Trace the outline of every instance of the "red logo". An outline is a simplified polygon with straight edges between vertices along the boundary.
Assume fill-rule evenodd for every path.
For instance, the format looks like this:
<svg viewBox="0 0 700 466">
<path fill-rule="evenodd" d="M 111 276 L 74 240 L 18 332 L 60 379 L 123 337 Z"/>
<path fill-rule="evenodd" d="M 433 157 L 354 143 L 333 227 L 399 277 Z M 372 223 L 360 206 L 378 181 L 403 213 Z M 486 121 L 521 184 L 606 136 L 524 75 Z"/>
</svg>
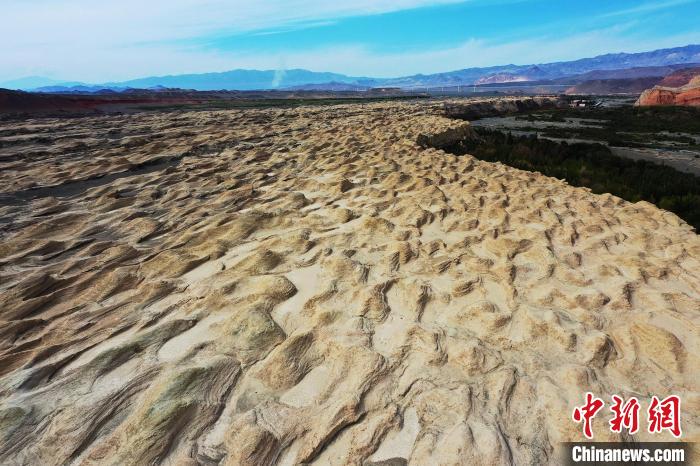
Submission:
<svg viewBox="0 0 700 466">
<path fill-rule="evenodd" d="M 680 397 L 673 395 L 660 401 L 656 396 L 653 396 L 648 410 L 649 426 L 649 433 L 658 433 L 667 430 L 678 439 L 681 435 L 680 418 Z"/>
<path fill-rule="evenodd" d="M 573 420 L 578 423 L 583 421 L 583 433 L 587 438 L 591 439 L 593 438 L 592 427 L 592 420 L 598 412 L 604 406 L 604 402 L 600 399 L 595 397 L 590 391 L 586 395 L 586 402 L 583 406 L 575 408 L 573 414 Z"/>
<path fill-rule="evenodd" d="M 657 396 L 653 396 L 647 411 L 648 419 L 648 433 L 660 433 L 666 430 L 677 438 L 681 438 L 680 407 L 680 397 L 672 395 L 660 400 Z M 628 430 L 629 434 L 636 434 L 639 429 L 639 415 L 641 407 L 637 397 L 631 397 L 626 401 L 618 395 L 612 395 L 612 403 L 610 407 L 613 417 L 608 422 L 611 433 L 621 433 L 623 428 Z M 593 439 L 592 423 L 595 416 L 605 406 L 603 400 L 594 396 L 591 392 L 586 392 L 585 403 L 581 406 L 576 406 L 571 417 L 577 423 L 583 423 L 582 430 L 586 438 Z"/>
<path fill-rule="evenodd" d="M 611 431 L 618 433 L 622 432 L 622 427 L 628 429 L 630 434 L 635 434 L 639 428 L 639 414 L 640 406 L 637 398 L 631 397 L 627 402 L 623 404 L 623 399 L 616 395 L 612 395 L 613 402 L 614 402 L 610 409 L 613 412 L 614 416 L 609 422 Z"/>
</svg>

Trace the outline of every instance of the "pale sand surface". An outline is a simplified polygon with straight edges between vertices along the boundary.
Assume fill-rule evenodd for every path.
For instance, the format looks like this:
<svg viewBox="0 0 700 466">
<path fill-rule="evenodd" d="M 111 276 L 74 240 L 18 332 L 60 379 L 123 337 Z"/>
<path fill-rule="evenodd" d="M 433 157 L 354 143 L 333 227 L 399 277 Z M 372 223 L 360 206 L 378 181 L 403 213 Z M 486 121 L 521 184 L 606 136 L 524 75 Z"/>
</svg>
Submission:
<svg viewBox="0 0 700 466">
<path fill-rule="evenodd" d="M 681 395 L 684 439 L 700 441 L 700 238 L 680 218 L 644 202 L 632 204 L 610 195 L 596 195 L 551 178 L 418 146 L 417 138 L 468 125 L 443 117 L 440 101 L 207 112 L 151 113 L 93 118 L 0 122 L 0 464 L 417 464 L 559 464 L 555 452 L 559 442 L 582 439 L 581 428 L 570 417 L 588 390 L 608 401 L 612 393 L 639 398 L 645 408 L 651 395 Z M 607 429 L 608 409 L 593 423 L 597 440 L 620 440 Z M 671 436 L 642 433 L 635 440 L 668 440 Z"/>
</svg>

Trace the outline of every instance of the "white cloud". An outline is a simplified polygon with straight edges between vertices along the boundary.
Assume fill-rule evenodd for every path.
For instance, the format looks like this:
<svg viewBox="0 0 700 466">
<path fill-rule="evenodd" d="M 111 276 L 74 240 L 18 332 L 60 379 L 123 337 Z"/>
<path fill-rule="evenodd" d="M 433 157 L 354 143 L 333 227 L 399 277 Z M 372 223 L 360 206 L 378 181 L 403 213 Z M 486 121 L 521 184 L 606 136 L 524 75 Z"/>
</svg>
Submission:
<svg viewBox="0 0 700 466">
<path fill-rule="evenodd" d="M 200 35 L 219 32 L 236 33 L 289 26 L 303 22 L 316 23 L 350 16 L 371 15 L 433 5 L 456 3 L 465 0 L 352 0 L 337 2 L 321 0 L 105 0 L 98 2 L 91 0 L 2 0 L 3 27 L 0 31 L 0 40 L 20 45 L 46 45 L 50 43 L 60 43 L 70 46 L 80 39 L 106 45 L 122 45 L 147 41 L 165 41 L 192 38 Z"/>
<path fill-rule="evenodd" d="M 225 32 L 284 29 L 305 22 L 327 21 L 344 16 L 392 11 L 438 3 L 447 3 L 455 0 L 355 0 L 343 3 L 320 0 L 301 1 L 217 0 L 131 0 L 95 2 L 91 0 L 3 0 L 4 24 L 0 31 L 0 80 L 36 74 L 62 79 L 74 79 L 89 82 L 107 82 L 154 75 L 217 71 L 239 68 L 275 69 L 287 67 L 340 72 L 346 74 L 383 77 L 447 71 L 473 66 L 537 63 L 587 57 L 615 51 L 633 52 L 700 42 L 700 31 L 683 35 L 640 40 L 638 34 L 630 36 L 630 24 L 602 30 L 556 37 L 541 37 L 502 44 L 473 39 L 456 46 L 437 50 L 378 53 L 362 43 L 285 53 L 247 53 L 243 51 L 207 50 L 189 45 L 184 39 Z"/>
<path fill-rule="evenodd" d="M 658 1 L 647 3 L 643 3 L 631 8 L 614 11 L 601 15 L 602 18 L 608 17 L 627 16 L 642 13 L 646 13 L 661 10 L 694 2 L 696 0 L 668 0 L 666 1 Z"/>
<path fill-rule="evenodd" d="M 302 23 L 313 26 L 323 22 L 349 16 L 377 14 L 431 5 L 453 3 L 461 0 L 351 0 L 339 2 L 322 0 L 32 0 L 2 0 L 3 25 L 0 29 L 0 74 L 1 79 L 39 73 L 66 79 L 74 77 L 85 80 L 134 77 L 158 71 L 155 65 L 164 65 L 163 72 L 183 72 L 185 67 L 192 71 L 203 70 L 199 64 L 209 63 L 209 68 L 233 66 L 235 62 L 222 54 L 190 49 L 181 44 L 189 39 L 215 34 L 227 34 L 276 29 L 298 28 Z M 164 60 L 186 60 L 184 64 Z M 142 62 L 154 65 L 138 68 Z"/>
</svg>

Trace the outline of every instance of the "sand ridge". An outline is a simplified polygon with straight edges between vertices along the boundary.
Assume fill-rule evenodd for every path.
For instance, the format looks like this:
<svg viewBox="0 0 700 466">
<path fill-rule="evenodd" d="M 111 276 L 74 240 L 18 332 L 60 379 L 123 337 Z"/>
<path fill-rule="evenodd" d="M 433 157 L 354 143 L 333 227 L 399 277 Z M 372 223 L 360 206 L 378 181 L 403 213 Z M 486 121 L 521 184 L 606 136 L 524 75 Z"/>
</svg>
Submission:
<svg viewBox="0 0 700 466">
<path fill-rule="evenodd" d="M 700 239 L 683 220 L 644 201 L 634 204 L 543 176 L 423 146 L 468 131 L 468 123 L 444 118 L 441 101 L 206 112 L 149 113 L 91 118 L 0 123 L 0 458 L 2 464 L 557 464 L 557 443 L 583 438 L 569 415 L 588 389 L 608 400 L 611 393 L 641 398 L 674 393 L 682 396 L 684 440 L 699 440 Z M 596 440 L 617 440 L 600 419 L 595 421 Z M 671 439 L 639 433 L 636 440 Z"/>
</svg>

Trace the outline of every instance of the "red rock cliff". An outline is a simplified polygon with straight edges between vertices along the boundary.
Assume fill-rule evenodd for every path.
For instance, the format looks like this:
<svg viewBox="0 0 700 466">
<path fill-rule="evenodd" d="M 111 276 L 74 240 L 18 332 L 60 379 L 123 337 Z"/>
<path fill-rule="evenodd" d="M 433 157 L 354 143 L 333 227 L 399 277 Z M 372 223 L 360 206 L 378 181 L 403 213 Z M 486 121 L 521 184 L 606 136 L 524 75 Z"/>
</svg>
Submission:
<svg viewBox="0 0 700 466">
<path fill-rule="evenodd" d="M 700 106 L 700 68 L 691 68 L 693 69 L 680 70 L 668 76 L 658 85 L 644 91 L 640 96 L 635 105 L 643 106 L 658 105 L 675 105 Z M 677 87 L 670 87 L 675 84 Z"/>
</svg>

